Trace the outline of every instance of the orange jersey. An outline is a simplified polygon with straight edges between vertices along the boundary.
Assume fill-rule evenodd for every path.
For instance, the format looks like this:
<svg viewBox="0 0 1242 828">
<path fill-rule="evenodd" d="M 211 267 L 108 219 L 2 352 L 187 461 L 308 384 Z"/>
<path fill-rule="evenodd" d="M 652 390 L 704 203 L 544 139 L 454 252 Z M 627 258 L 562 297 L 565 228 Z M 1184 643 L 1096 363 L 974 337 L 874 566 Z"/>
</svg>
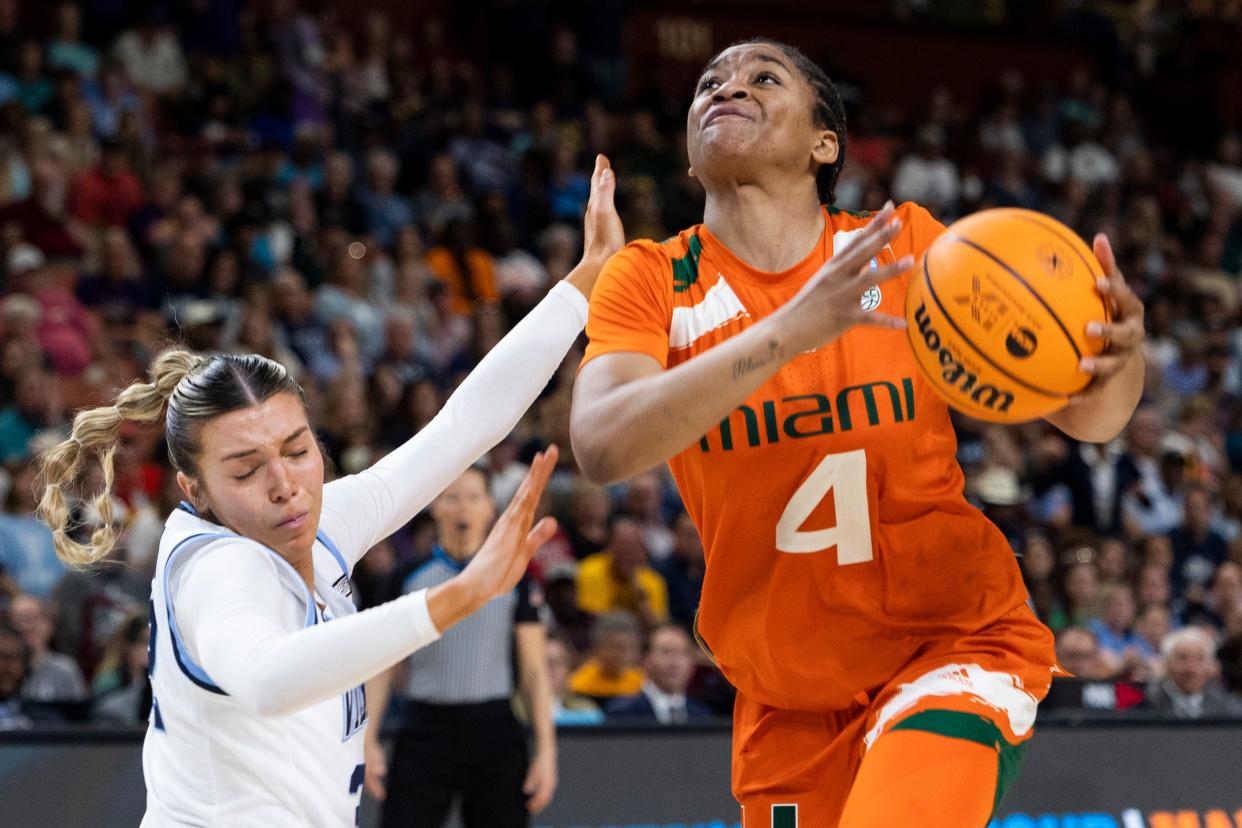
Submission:
<svg viewBox="0 0 1242 828">
<path fill-rule="evenodd" d="M 842 709 L 888 682 L 933 639 L 966 635 L 995 621 L 1024 602 L 1026 595 L 1014 556 L 1001 532 L 966 501 L 947 406 L 923 379 L 903 332 L 859 325 L 832 343 L 792 359 L 719 425 L 668 462 L 686 507 L 704 542 L 707 564 L 698 622 L 699 631 L 729 680 L 754 701 L 790 710 Z M 736 257 L 702 224 L 664 242 L 632 242 L 608 262 L 591 296 L 586 361 L 610 352 L 645 352 L 670 370 L 754 324 L 789 300 L 829 257 L 870 221 L 870 216 L 825 209 L 827 226 L 820 242 L 802 262 L 781 274 L 756 271 Z M 897 209 L 905 227 L 879 258 L 881 263 L 921 253 L 944 228 L 921 207 L 907 202 Z M 903 315 L 907 275 L 865 292 L 864 308 Z"/>
</svg>

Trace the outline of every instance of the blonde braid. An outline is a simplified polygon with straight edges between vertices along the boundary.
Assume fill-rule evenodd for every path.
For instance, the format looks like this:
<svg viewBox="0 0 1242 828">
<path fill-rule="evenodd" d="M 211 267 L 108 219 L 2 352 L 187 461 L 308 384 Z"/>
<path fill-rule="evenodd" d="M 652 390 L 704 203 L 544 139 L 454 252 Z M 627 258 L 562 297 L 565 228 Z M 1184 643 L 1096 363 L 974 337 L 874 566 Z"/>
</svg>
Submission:
<svg viewBox="0 0 1242 828">
<path fill-rule="evenodd" d="M 160 353 L 150 367 L 151 383 L 135 382 L 121 392 L 113 405 L 83 410 L 75 415 L 70 437 L 42 453 L 39 459 L 43 493 L 36 512 L 52 530 L 55 550 L 60 560 L 72 568 L 84 568 L 107 557 L 117 542 L 112 525 L 112 488 L 114 481 L 114 457 L 117 446 L 117 431 L 122 422 L 156 423 L 163 420 L 166 405 L 182 378 L 206 365 L 211 359 L 183 349 L 174 349 Z M 67 489 L 74 480 L 84 454 L 92 451 L 97 455 L 103 471 L 103 489 L 91 500 L 101 525 L 94 530 L 88 543 L 82 545 L 70 536 L 71 509 Z"/>
</svg>

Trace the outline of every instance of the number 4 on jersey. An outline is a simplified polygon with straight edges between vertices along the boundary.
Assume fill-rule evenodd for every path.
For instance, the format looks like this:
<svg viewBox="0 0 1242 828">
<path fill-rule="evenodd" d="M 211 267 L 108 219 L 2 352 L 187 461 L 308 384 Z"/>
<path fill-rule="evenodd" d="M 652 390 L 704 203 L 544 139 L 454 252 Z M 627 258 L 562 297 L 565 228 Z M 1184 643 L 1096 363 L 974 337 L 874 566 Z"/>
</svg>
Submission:
<svg viewBox="0 0 1242 828">
<path fill-rule="evenodd" d="M 827 455 L 799 486 L 790 499 L 777 523 L 775 543 L 776 549 L 782 552 L 803 554 L 820 552 L 836 546 L 838 566 L 873 561 L 873 553 L 867 492 L 866 457 L 864 449 Z M 833 492 L 836 520 L 832 528 L 804 531 L 800 528 L 831 490 Z"/>
</svg>

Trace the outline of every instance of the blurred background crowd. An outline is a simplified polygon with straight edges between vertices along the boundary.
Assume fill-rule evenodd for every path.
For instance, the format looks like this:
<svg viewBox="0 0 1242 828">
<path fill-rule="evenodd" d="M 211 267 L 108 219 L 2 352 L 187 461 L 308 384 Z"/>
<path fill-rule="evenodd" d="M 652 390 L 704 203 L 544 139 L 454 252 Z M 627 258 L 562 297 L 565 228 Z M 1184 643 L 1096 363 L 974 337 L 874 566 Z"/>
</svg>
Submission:
<svg viewBox="0 0 1242 828">
<path fill-rule="evenodd" d="M 631 21 L 645 3 L 517 0 L 407 19 L 298 0 L 191 0 L 169 4 L 0 0 L 0 633 L 0 730 L 60 718 L 141 723 L 146 717 L 147 597 L 162 521 L 180 498 L 157 429 L 126 427 L 117 456 L 117 518 L 126 532 L 115 562 L 92 573 L 64 571 L 55 560 L 49 531 L 34 518 L 34 451 L 63 434 L 71 413 L 141 376 L 152 354 L 176 340 L 206 350 L 264 353 L 291 367 L 302 383 L 335 474 L 359 471 L 427 424 L 462 377 L 577 261 L 593 154 L 607 152 L 619 176 L 619 206 L 628 237 L 661 239 L 701 220 L 702 191 L 686 173 L 684 120 L 694 74 L 720 43 L 689 22 L 662 29 L 660 48 L 687 55 L 683 84 L 634 56 Z M 851 127 L 838 207 L 875 210 L 888 198 L 920 202 L 944 222 L 989 206 L 1021 206 L 1050 213 L 1085 236 L 1108 232 L 1125 275 L 1147 303 L 1145 400 L 1122 437 L 1106 446 L 1077 444 L 1043 423 L 996 428 L 962 418 L 957 424 L 969 495 L 1003 530 L 1019 557 L 1036 611 L 1057 633 L 1060 661 L 1080 678 L 1111 682 L 1111 705 L 1194 719 L 1242 712 L 1242 146 L 1237 119 L 1168 95 L 1169 80 L 1190 77 L 1210 101 L 1224 68 L 1210 60 L 1212 37 L 1239 37 L 1237 20 L 1198 17 L 1189 3 L 979 4 L 991 8 L 1048 6 L 1048 39 L 1076 45 L 1080 59 L 1047 76 L 1005 66 L 967 92 L 923 66 L 917 98 L 859 80 L 858 68 L 817 42 L 797 42 L 840 81 Z M 690 716 L 729 715 L 729 688 L 687 639 L 703 574 L 703 548 L 664 469 L 603 489 L 577 474 L 567 429 L 577 349 L 514 433 L 482 461 L 496 503 L 505 505 L 535 450 L 555 441 L 562 459 L 543 506 L 562 526 L 530 568 L 552 638 L 548 659 L 561 723 L 597 723 L 648 676 L 695 701 Z M 390 592 L 390 575 L 433 550 L 435 524 L 422 516 L 364 557 L 355 580 L 363 606 Z M 906 32 L 921 3 L 891 4 Z"/>
</svg>

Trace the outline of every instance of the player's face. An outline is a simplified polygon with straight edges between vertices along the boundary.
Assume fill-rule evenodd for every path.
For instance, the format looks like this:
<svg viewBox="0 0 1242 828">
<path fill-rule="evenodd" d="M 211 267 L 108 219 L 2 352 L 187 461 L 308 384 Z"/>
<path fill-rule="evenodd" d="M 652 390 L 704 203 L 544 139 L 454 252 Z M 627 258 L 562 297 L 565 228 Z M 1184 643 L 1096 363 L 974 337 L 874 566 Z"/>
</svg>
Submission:
<svg viewBox="0 0 1242 828">
<path fill-rule="evenodd" d="M 292 393 L 279 393 L 255 406 L 221 415 L 205 423 L 199 433 L 199 480 L 178 476 L 184 492 L 200 511 L 205 507 L 216 521 L 294 561 L 309 553 L 318 528 L 323 490 L 323 461 L 300 400 Z"/>
<path fill-rule="evenodd" d="M 773 44 L 737 45 L 726 50 L 710 63 L 699 80 L 687 117 L 687 146 L 691 165 L 708 188 L 718 172 L 741 175 L 758 165 L 779 165 L 805 171 L 813 177 L 818 164 L 833 162 L 837 154 L 836 136 L 829 132 L 831 147 L 820 146 L 826 132 L 813 124 L 814 92 L 786 54 Z"/>
</svg>

